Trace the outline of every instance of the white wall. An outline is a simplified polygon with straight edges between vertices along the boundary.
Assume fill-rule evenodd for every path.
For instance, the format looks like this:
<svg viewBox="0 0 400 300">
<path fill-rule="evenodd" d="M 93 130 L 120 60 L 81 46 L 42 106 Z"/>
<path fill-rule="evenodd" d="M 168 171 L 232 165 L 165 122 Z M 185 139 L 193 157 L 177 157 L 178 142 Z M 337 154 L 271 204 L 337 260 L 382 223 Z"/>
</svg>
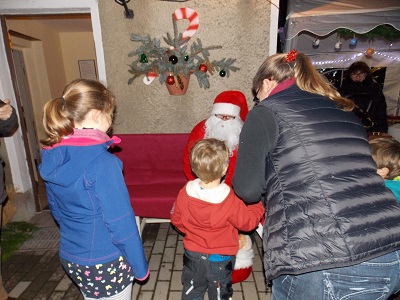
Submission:
<svg viewBox="0 0 400 300">
<path fill-rule="evenodd" d="M 78 63 L 79 60 L 94 60 L 97 67 L 96 56 L 93 37 L 93 32 L 69 32 L 67 33 L 60 33 L 60 38 L 62 50 L 63 63 L 65 68 L 65 72 L 67 83 L 77 78 L 80 78 L 80 73 Z"/>
</svg>

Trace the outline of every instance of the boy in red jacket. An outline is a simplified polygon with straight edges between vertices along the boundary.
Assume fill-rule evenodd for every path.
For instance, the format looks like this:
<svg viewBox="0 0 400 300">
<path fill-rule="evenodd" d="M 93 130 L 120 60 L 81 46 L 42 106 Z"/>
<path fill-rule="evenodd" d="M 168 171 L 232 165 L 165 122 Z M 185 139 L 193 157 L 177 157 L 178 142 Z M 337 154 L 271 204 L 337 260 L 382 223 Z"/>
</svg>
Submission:
<svg viewBox="0 0 400 300">
<path fill-rule="evenodd" d="M 232 284 L 232 271 L 234 267 L 235 257 L 239 247 L 238 238 L 238 230 L 245 231 L 250 231 L 256 228 L 264 213 L 264 208 L 261 202 L 248 206 L 236 196 L 231 188 L 221 181 L 227 170 L 229 162 L 229 151 L 225 143 L 217 139 L 203 139 L 195 144 L 191 151 L 190 162 L 192 169 L 198 178 L 188 182 L 180 192 L 171 211 L 171 222 L 177 229 L 185 235 L 183 240 L 185 251 L 183 262 L 182 280 L 183 286 L 182 299 L 202 299 L 207 289 L 209 299 L 230 299 L 233 293 Z"/>
</svg>

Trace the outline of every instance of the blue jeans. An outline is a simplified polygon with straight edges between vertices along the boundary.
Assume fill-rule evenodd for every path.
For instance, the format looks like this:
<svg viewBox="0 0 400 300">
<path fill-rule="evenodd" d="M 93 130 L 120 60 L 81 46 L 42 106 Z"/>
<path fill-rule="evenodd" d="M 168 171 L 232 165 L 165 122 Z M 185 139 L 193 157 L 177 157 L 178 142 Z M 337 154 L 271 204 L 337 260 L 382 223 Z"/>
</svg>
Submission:
<svg viewBox="0 0 400 300">
<path fill-rule="evenodd" d="M 312 299 L 319 300 L 382 300 L 387 298 L 400 290 L 400 250 L 370 260 L 353 266 L 339 268 L 335 268 L 307 273 L 299 275 L 282 275 L 273 280 L 272 287 L 272 295 L 271 300 L 308 300 Z"/>
</svg>

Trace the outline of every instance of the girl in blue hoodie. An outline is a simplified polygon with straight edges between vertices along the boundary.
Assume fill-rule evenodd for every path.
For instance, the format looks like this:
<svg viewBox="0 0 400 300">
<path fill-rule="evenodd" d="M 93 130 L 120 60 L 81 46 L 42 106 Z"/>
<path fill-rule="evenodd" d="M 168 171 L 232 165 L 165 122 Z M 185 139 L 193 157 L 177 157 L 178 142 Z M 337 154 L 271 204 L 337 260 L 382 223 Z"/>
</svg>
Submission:
<svg viewBox="0 0 400 300">
<path fill-rule="evenodd" d="M 400 144 L 397 140 L 386 138 L 377 138 L 369 141 L 371 148 L 372 156 L 374 160 L 377 165 L 377 172 L 385 181 L 385 186 L 390 189 L 398 201 L 400 203 Z"/>
<path fill-rule="evenodd" d="M 40 173 L 45 182 L 49 206 L 53 216 L 60 228 L 60 240 L 59 255 L 62 264 L 67 273 L 78 286 L 86 299 L 131 299 L 132 283 L 134 278 L 140 281 L 147 279 L 149 270 L 127 190 L 122 173 L 122 162 L 115 156 L 107 151 L 112 144 L 120 142 L 118 138 L 110 137 L 106 134 L 110 129 L 116 104 L 114 96 L 105 86 L 95 80 L 77 79 L 67 85 L 61 97 L 51 100 L 45 104 L 43 122 L 47 137 L 43 142 L 42 162 L 39 167 Z"/>
</svg>

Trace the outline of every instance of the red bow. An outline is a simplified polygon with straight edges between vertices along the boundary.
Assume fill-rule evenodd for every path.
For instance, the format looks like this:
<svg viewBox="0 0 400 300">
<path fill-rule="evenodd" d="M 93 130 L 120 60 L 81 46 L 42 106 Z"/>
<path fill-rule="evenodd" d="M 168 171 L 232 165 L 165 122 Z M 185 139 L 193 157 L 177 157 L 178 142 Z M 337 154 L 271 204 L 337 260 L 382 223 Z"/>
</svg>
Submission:
<svg viewBox="0 0 400 300">
<path fill-rule="evenodd" d="M 296 60 L 298 52 L 294 49 L 293 49 L 287 54 L 286 59 L 287 62 L 292 62 Z"/>
</svg>

